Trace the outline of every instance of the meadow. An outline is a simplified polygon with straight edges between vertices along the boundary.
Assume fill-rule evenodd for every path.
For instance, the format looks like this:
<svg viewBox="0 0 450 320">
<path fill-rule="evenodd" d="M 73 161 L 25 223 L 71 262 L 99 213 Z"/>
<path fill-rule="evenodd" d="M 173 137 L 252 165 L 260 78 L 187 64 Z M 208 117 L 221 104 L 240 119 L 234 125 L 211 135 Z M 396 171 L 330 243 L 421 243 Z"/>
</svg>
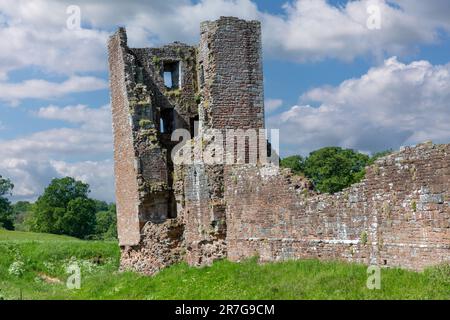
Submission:
<svg viewBox="0 0 450 320">
<path fill-rule="evenodd" d="M 211 267 L 195 268 L 182 263 L 166 269 L 152 277 L 145 276 L 132 272 L 118 272 L 120 250 L 116 241 L 87 241 L 65 236 L 24 232 L 0 230 L 0 299 L 450 299 L 450 266 L 445 266 L 430 268 L 422 272 L 415 272 L 398 269 L 381 269 L 381 290 L 370 290 L 366 287 L 367 275 L 367 266 L 337 262 L 323 262 L 315 260 L 289 261 L 277 263 L 259 264 L 255 258 L 239 263 L 224 261 L 215 262 Z M 68 289 L 66 282 L 71 273 L 66 270 L 73 263 L 77 264 L 81 271 L 81 289 Z"/>
</svg>

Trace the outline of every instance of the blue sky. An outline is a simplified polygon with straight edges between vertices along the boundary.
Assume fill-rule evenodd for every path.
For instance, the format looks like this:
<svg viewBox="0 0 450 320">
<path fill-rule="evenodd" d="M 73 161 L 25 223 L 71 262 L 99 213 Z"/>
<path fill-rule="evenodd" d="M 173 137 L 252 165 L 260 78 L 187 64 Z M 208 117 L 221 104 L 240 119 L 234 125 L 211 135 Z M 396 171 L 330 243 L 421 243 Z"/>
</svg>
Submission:
<svg viewBox="0 0 450 320">
<path fill-rule="evenodd" d="M 450 143 L 450 60 L 450 2 L 446 0 L 423 1 L 419 0 L 358 0 L 352 1 L 298 0 L 284 1 L 246 0 L 214 0 L 124 1 L 80 0 L 62 1 L 0 0 L 0 37 L 3 44 L 0 56 L 0 175 L 11 178 L 15 185 L 13 200 L 34 200 L 53 177 L 70 175 L 89 183 L 94 197 L 110 201 L 114 199 L 111 122 L 110 115 L 106 47 L 106 39 L 119 25 L 127 28 L 130 47 L 156 46 L 177 40 L 192 44 L 197 43 L 200 21 L 215 19 L 222 15 L 232 15 L 247 19 L 257 19 L 262 22 L 264 60 L 266 123 L 268 127 L 280 129 L 281 155 L 304 154 L 323 146 L 336 145 L 369 153 L 432 139 L 436 143 Z M 81 29 L 69 29 L 66 22 L 72 15 L 66 11 L 71 4 L 80 8 Z M 380 28 L 370 29 L 366 22 L 373 16 L 366 10 L 371 6 L 379 9 Z"/>
</svg>

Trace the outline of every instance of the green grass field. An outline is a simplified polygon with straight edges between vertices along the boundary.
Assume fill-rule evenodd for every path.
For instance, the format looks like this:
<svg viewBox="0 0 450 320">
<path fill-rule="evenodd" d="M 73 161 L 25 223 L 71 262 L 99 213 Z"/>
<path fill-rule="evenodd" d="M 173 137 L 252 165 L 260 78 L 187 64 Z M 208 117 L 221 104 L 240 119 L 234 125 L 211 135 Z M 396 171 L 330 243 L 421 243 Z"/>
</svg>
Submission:
<svg viewBox="0 0 450 320">
<path fill-rule="evenodd" d="M 335 262 L 320 262 L 315 260 L 293 261 L 260 265 L 253 259 L 239 264 L 221 260 L 211 267 L 194 268 L 181 264 L 168 268 L 151 278 L 130 272 L 118 273 L 119 252 L 117 242 L 93 241 L 83 241 L 71 237 L 23 232 L 15 232 L 0 230 L 0 298 L 7 299 L 57 299 L 450 299 L 450 272 L 448 267 L 434 268 L 418 273 L 397 269 L 383 269 L 381 275 L 381 290 L 370 290 L 366 288 L 366 267 L 360 265 Z M 67 265 L 76 260 L 81 267 L 81 290 L 68 290 L 65 283 L 69 275 L 66 271 Z"/>
</svg>

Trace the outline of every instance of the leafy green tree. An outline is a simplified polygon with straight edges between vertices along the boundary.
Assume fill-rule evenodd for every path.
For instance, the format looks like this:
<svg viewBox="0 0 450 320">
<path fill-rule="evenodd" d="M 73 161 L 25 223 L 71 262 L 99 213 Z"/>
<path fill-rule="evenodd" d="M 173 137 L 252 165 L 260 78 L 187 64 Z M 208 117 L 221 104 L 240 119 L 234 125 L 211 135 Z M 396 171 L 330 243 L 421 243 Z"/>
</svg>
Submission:
<svg viewBox="0 0 450 320">
<path fill-rule="evenodd" d="M 280 166 L 284 168 L 290 168 L 294 174 L 300 174 L 304 172 L 304 162 L 305 160 L 299 155 L 294 155 L 285 158 L 280 161 Z"/>
<path fill-rule="evenodd" d="M 304 163 L 304 167 L 305 175 L 312 180 L 316 190 L 320 192 L 333 193 L 340 191 L 354 183 L 359 182 L 365 175 L 365 167 L 369 161 L 369 156 L 356 152 L 350 149 L 343 149 L 339 147 L 326 147 L 312 152 L 307 158 Z"/>
<path fill-rule="evenodd" d="M 67 208 L 65 213 L 58 222 L 58 226 L 61 231 L 65 234 L 70 235 L 81 238 L 85 237 L 94 233 L 95 229 L 96 220 L 95 213 L 95 203 L 93 199 L 85 198 L 78 197 L 69 201 Z"/>
<path fill-rule="evenodd" d="M 113 239 L 117 238 L 117 228 L 116 207 L 115 203 L 108 206 L 108 210 L 96 212 L 96 233 L 100 238 L 107 239 Z"/>
<path fill-rule="evenodd" d="M 13 206 L 13 210 L 15 214 L 25 213 L 31 211 L 32 205 L 30 202 L 26 201 L 19 201 L 12 205 Z"/>
<path fill-rule="evenodd" d="M 96 210 L 96 212 L 105 211 L 109 210 L 110 206 L 107 202 L 100 200 L 94 199 Z"/>
<path fill-rule="evenodd" d="M 28 231 L 28 227 L 26 226 L 26 222 L 32 213 L 32 205 L 30 202 L 26 201 L 19 201 L 12 205 L 12 206 L 14 218 L 14 226 L 16 230 L 23 231 Z"/>
<path fill-rule="evenodd" d="M 14 230 L 13 217 L 13 212 L 11 204 L 9 200 L 4 196 L 11 193 L 14 186 L 9 179 L 5 179 L 0 174 L 0 227 L 10 230 Z"/>
<path fill-rule="evenodd" d="M 50 184 L 45 190 L 43 195 L 40 196 L 33 207 L 33 214 L 30 220 L 30 227 L 32 231 L 60 234 L 64 234 L 83 238 L 93 233 L 95 228 L 95 218 L 96 206 L 94 201 L 88 198 L 89 189 L 89 185 L 69 177 L 58 179 L 53 179 Z"/>
</svg>

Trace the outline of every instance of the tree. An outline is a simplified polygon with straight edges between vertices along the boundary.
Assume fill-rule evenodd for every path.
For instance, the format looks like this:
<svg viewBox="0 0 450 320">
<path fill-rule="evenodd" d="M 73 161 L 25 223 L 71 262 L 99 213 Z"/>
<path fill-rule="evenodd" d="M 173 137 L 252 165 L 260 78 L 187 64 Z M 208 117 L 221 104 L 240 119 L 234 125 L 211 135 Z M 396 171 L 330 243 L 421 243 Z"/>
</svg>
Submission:
<svg viewBox="0 0 450 320">
<path fill-rule="evenodd" d="M 103 239 L 113 239 L 117 238 L 117 228 L 116 207 L 115 203 L 108 206 L 108 210 L 96 212 L 96 235 Z"/>
<path fill-rule="evenodd" d="M 58 226 L 62 233 L 70 235 L 81 238 L 85 237 L 94 233 L 96 221 L 95 212 L 95 202 L 91 199 L 78 197 L 72 200 L 68 203 L 66 212 L 61 218 Z"/>
<path fill-rule="evenodd" d="M 104 211 L 108 211 L 110 207 L 106 201 L 105 201 L 94 199 L 96 210 L 96 212 Z"/>
<path fill-rule="evenodd" d="M 316 190 L 320 192 L 333 193 L 340 191 L 354 183 L 359 182 L 365 175 L 365 167 L 369 161 L 369 156 L 356 152 L 350 149 L 343 149 L 339 147 L 326 147 L 312 152 L 307 158 L 304 163 L 304 167 L 305 175 L 312 180 Z"/>
<path fill-rule="evenodd" d="M 12 205 L 14 220 L 14 224 L 15 230 L 24 231 L 28 231 L 26 224 L 27 219 L 29 219 L 29 218 L 32 213 L 32 205 L 30 202 L 26 201 L 19 201 Z"/>
<path fill-rule="evenodd" d="M 9 179 L 5 179 L 0 174 L 0 227 L 10 230 L 14 230 L 13 217 L 13 212 L 10 201 L 4 196 L 11 193 L 14 186 Z"/>
<path fill-rule="evenodd" d="M 71 235 L 82 238 L 87 236 L 93 233 L 95 226 L 95 214 L 96 206 L 94 201 L 88 198 L 89 189 L 89 185 L 69 177 L 58 179 L 53 179 L 48 187 L 45 189 L 44 194 L 40 196 L 33 207 L 33 213 L 30 222 L 30 228 L 32 231 Z"/>
<path fill-rule="evenodd" d="M 304 162 L 305 160 L 299 155 L 294 155 L 285 158 L 280 161 L 280 166 L 284 168 L 290 168 L 294 174 L 302 174 L 304 171 Z"/>
</svg>

